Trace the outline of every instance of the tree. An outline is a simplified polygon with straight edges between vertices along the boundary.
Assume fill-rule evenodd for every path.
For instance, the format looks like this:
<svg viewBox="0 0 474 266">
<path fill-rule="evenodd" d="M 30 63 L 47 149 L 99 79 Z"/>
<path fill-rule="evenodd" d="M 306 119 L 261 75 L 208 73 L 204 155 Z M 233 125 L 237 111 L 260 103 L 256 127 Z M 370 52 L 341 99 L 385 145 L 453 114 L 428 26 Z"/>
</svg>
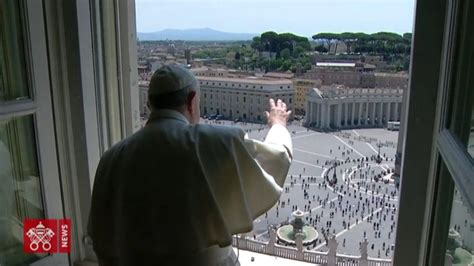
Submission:
<svg viewBox="0 0 474 266">
<path fill-rule="evenodd" d="M 307 52 L 311 51 L 311 45 L 307 38 L 295 35 L 291 33 L 284 33 L 280 34 L 270 31 L 262 33 L 260 36 L 255 37 L 247 47 L 239 44 L 230 47 L 228 52 L 235 52 L 235 60 L 234 64 L 238 64 L 247 69 L 259 68 L 266 71 L 273 71 L 277 70 L 284 71 L 288 70 L 295 71 L 296 69 L 309 70 L 311 67 L 311 60 Z M 411 51 L 411 33 L 400 34 L 388 32 L 380 32 L 372 34 L 368 34 L 359 32 L 345 32 L 341 33 L 318 33 L 311 37 L 316 41 L 322 42 L 313 49 L 322 53 L 337 51 L 338 44 L 343 43 L 347 46 L 348 53 L 364 53 L 369 54 L 382 55 L 384 60 L 395 69 L 407 69 L 409 66 L 409 55 Z M 276 54 L 276 58 L 266 58 L 261 56 L 259 52 L 269 52 Z M 207 51 L 202 53 L 208 58 L 212 58 L 221 57 Z M 237 60 L 245 57 L 251 60 Z"/>
<path fill-rule="evenodd" d="M 410 34 L 406 34 L 405 38 L 398 34 L 389 32 L 379 32 L 372 34 L 368 35 L 363 33 L 357 33 L 353 34 L 347 33 L 340 34 L 345 37 L 344 41 L 349 43 L 350 49 L 355 52 L 361 53 L 378 54 L 403 54 L 408 55 L 410 50 L 410 45 L 411 39 L 408 41 Z"/>
<path fill-rule="evenodd" d="M 283 61 L 281 65 L 280 70 L 286 71 L 290 69 L 292 66 L 292 62 L 290 60 L 286 60 L 284 61 Z"/>
<path fill-rule="evenodd" d="M 350 53 L 352 52 L 352 49 L 355 44 L 359 42 L 364 42 L 368 40 L 370 36 L 364 33 L 360 33 L 344 32 L 345 33 L 341 33 L 339 37 L 341 41 L 343 41 L 347 48 L 347 52 Z"/>
<path fill-rule="evenodd" d="M 403 40 L 407 43 L 411 43 L 412 37 L 412 33 L 404 33 L 402 36 Z"/>
<path fill-rule="evenodd" d="M 297 58 L 298 57 L 299 57 L 305 53 L 306 49 L 304 48 L 299 44 L 297 44 L 296 47 L 293 52 L 293 57 Z"/>
<path fill-rule="evenodd" d="M 290 52 L 291 51 L 287 48 L 283 48 L 285 49 L 281 50 L 280 55 L 281 58 L 287 60 L 285 59 L 289 59 L 291 55 Z"/>
<path fill-rule="evenodd" d="M 282 64 L 282 63 L 281 59 L 277 59 L 273 60 L 270 60 L 269 63 L 268 68 L 271 70 L 275 70 L 280 68 Z"/>
<path fill-rule="evenodd" d="M 265 46 L 264 50 L 267 51 L 273 52 L 277 52 L 279 47 L 276 46 L 278 45 L 277 40 L 278 34 L 272 31 L 268 32 L 266 32 L 261 34 L 261 41 Z"/>
<path fill-rule="evenodd" d="M 256 36 L 257 37 L 254 37 L 251 44 L 251 48 L 256 49 L 254 50 L 262 51 L 264 47 L 263 45 L 260 37 Z"/>
<path fill-rule="evenodd" d="M 300 53 L 302 48 L 304 52 L 310 50 L 310 44 L 307 38 L 288 33 L 277 34 L 277 33 L 271 31 L 262 33 L 260 37 L 254 37 L 252 42 L 251 47 L 259 51 L 268 51 L 274 53 L 280 54 L 282 50 L 286 48 L 290 50 L 290 55 L 292 55 L 294 50 L 298 47 L 302 47 L 299 49 Z"/>
<path fill-rule="evenodd" d="M 335 53 L 337 49 L 337 44 L 340 39 L 340 35 L 336 33 L 319 33 L 312 36 L 313 40 L 317 40 L 326 42 L 328 49 L 329 52 L 331 52 L 332 43 L 335 42 L 336 44 L 336 48 Z"/>
<path fill-rule="evenodd" d="M 319 45 L 315 47 L 315 51 L 322 53 L 327 53 L 329 50 L 323 45 Z"/>
</svg>

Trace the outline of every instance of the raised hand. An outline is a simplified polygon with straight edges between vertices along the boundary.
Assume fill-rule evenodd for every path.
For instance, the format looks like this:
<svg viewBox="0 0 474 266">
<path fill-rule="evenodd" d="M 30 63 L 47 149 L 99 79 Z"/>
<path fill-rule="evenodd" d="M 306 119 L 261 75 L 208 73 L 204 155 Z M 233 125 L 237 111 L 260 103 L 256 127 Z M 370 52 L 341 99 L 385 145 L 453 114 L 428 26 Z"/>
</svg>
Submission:
<svg viewBox="0 0 474 266">
<path fill-rule="evenodd" d="M 272 126 L 276 124 L 280 124 L 284 126 L 286 126 L 289 117 L 292 111 L 288 111 L 287 108 L 286 104 L 280 99 L 277 100 L 276 105 L 274 99 L 271 98 L 269 101 L 270 107 L 270 111 L 265 111 L 265 115 L 267 119 L 268 125 Z"/>
</svg>

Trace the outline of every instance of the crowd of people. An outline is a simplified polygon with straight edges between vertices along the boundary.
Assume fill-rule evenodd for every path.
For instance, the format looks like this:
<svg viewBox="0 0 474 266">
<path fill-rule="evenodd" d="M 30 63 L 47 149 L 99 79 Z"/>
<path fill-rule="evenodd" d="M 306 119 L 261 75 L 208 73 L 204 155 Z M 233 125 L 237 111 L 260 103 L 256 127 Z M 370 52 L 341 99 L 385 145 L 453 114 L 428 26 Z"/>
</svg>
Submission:
<svg viewBox="0 0 474 266">
<path fill-rule="evenodd" d="M 314 175 L 306 175 L 306 167 L 302 168 L 301 173 L 290 175 L 287 180 L 288 185 L 283 188 L 286 196 L 282 198 L 274 208 L 276 217 L 280 217 L 282 208 L 290 208 L 292 212 L 300 209 L 306 213 L 305 219 L 307 224 L 313 226 L 321 235 L 313 245 L 306 248 L 311 249 L 318 249 L 322 246 L 326 246 L 331 235 L 343 235 L 342 232 L 353 230 L 358 225 L 366 223 L 358 241 L 367 238 L 369 243 L 369 247 L 379 258 L 383 254 L 389 258 L 396 226 L 397 208 L 397 191 L 390 177 L 394 170 L 385 166 L 393 164 L 394 158 L 387 158 L 386 154 L 380 155 L 384 159 L 382 163 L 385 167 L 375 161 L 378 155 L 354 159 L 354 149 L 343 146 L 337 146 L 337 153 L 343 159 L 338 159 L 335 151 L 329 149 L 327 153 L 335 157 L 331 160 L 315 160 L 315 165 L 325 169 L 322 178 Z M 338 237 L 342 247 L 346 247 L 346 237 Z M 302 195 L 303 202 L 291 199 L 298 194 Z M 285 217 L 281 225 L 289 223 L 289 217 Z M 311 186 L 318 187 L 312 190 Z M 268 212 L 264 218 L 268 218 Z"/>
<path fill-rule="evenodd" d="M 314 227 L 320 234 L 319 238 L 307 249 L 318 249 L 322 246 L 326 246 L 331 235 L 342 235 L 338 239 L 342 247 L 346 247 L 346 239 L 341 232 L 353 230 L 363 223 L 367 224 L 357 240 L 360 244 L 362 239 L 367 238 L 369 243 L 369 248 L 378 258 L 384 254 L 387 258 L 391 251 L 396 224 L 397 210 L 397 196 L 398 192 L 390 177 L 393 173 L 393 169 L 385 166 L 394 164 L 394 158 L 389 158 L 385 153 L 358 158 L 353 149 L 340 144 L 336 149 L 328 149 L 326 154 L 334 158 L 329 160 L 316 159 L 312 164 L 325 169 L 322 176 L 308 175 L 305 166 L 301 169 L 300 173 L 289 175 L 283 192 L 287 195 L 285 199 L 281 198 L 273 209 L 273 215 L 281 221 L 277 226 L 288 224 L 292 211 L 301 210 L 306 213 L 305 220 L 307 224 Z M 243 122 L 233 122 L 213 120 L 205 120 L 206 123 L 240 126 L 247 133 L 260 133 L 265 130 L 265 126 Z M 253 238 L 264 241 L 268 234 L 253 234 Z M 276 226 L 269 221 L 269 211 L 264 214 L 268 226 Z M 299 192 L 304 201 L 292 200 Z M 288 208 L 291 212 L 282 213 L 282 209 Z M 293 136 L 298 133 L 294 130 L 290 130 Z M 354 145 L 354 141 L 348 140 L 349 145 Z M 317 187 L 317 190 L 310 187 Z"/>
</svg>

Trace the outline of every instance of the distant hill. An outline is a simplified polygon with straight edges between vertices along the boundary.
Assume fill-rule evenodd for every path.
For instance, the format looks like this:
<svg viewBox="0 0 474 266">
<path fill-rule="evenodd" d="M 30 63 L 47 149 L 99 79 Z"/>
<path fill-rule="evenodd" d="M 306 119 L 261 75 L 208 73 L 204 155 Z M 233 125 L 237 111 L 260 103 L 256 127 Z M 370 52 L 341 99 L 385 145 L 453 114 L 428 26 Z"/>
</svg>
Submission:
<svg viewBox="0 0 474 266">
<path fill-rule="evenodd" d="M 233 33 L 218 31 L 213 29 L 207 28 L 201 28 L 199 29 L 186 29 L 182 30 L 174 29 L 166 29 L 161 31 L 146 33 L 138 33 L 139 40 L 177 40 L 200 41 L 234 41 L 251 40 L 255 36 L 259 36 L 259 34 L 243 33 Z"/>
</svg>

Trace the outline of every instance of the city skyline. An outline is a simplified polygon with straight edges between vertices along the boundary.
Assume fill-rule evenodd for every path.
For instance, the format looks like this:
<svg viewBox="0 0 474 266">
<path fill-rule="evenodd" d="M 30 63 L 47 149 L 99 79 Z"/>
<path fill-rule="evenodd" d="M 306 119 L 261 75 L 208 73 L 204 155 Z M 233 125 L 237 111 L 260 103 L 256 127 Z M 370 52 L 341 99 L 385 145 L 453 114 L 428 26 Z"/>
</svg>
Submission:
<svg viewBox="0 0 474 266">
<path fill-rule="evenodd" d="M 383 31 L 387 31 L 399 33 L 412 32 L 414 5 L 413 0 L 331 0 L 318 0 L 314 1 L 306 0 L 287 1 L 281 0 L 256 0 L 252 1 L 246 0 L 241 1 L 231 0 L 224 2 L 216 0 L 182 0 L 178 1 L 162 0 L 136 0 L 136 19 L 138 32 L 153 32 L 168 29 L 183 29 L 210 28 L 221 31 L 235 33 L 248 33 L 259 34 L 266 31 L 289 32 L 303 36 L 309 37 L 316 33 L 323 32 L 362 32 L 371 33 Z"/>
</svg>

